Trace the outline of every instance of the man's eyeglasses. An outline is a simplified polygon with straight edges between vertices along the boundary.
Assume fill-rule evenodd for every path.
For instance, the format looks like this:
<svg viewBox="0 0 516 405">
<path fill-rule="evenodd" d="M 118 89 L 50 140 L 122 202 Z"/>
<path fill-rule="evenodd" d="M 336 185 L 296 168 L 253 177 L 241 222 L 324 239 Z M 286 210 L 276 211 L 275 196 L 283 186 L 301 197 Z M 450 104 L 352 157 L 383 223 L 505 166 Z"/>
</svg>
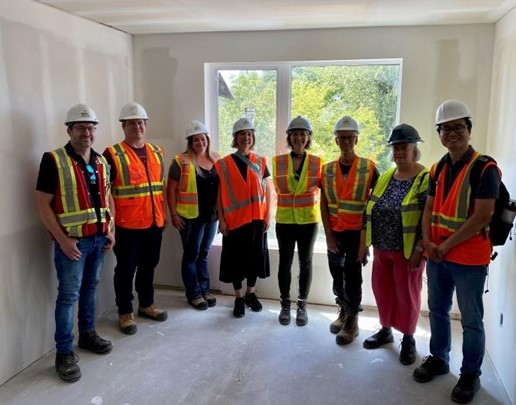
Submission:
<svg viewBox="0 0 516 405">
<path fill-rule="evenodd" d="M 87 164 L 86 167 L 87 171 L 89 175 L 90 183 L 92 184 L 96 184 L 96 176 L 95 172 L 93 168 L 90 164 Z"/>
<path fill-rule="evenodd" d="M 88 131 L 89 133 L 93 133 L 96 131 L 97 127 L 93 125 L 74 125 L 73 128 L 74 129 L 80 132 L 83 132 Z"/>
<path fill-rule="evenodd" d="M 444 135 L 448 135 L 454 132 L 459 135 L 463 133 L 467 126 L 459 124 L 458 125 L 452 126 L 441 126 L 439 129 L 440 133 Z"/>
</svg>

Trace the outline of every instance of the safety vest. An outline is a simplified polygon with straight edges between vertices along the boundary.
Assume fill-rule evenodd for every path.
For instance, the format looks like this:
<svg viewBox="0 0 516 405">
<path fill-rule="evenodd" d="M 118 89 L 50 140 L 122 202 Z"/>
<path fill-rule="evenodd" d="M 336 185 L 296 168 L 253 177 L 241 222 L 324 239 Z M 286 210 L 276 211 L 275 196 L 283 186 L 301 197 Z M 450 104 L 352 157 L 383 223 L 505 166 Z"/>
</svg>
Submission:
<svg viewBox="0 0 516 405">
<path fill-rule="evenodd" d="M 186 153 L 175 155 L 175 160 L 178 164 L 181 171 L 179 184 L 176 193 L 176 210 L 179 215 L 187 219 L 198 218 L 199 213 L 196 174 L 196 170 L 190 159 L 189 155 Z"/>
<path fill-rule="evenodd" d="M 319 198 L 319 184 L 321 175 L 322 159 L 311 154 L 307 153 L 300 176 L 298 181 L 294 176 L 294 171 L 292 158 L 290 154 L 275 156 L 272 161 L 273 179 L 277 194 L 277 201 L 276 222 L 287 224 L 306 224 L 318 222 L 320 218 Z"/>
<path fill-rule="evenodd" d="M 247 166 L 246 181 L 242 177 L 238 168 L 231 155 L 218 160 L 215 165 L 220 181 L 220 193 L 224 219 L 229 231 L 240 227 L 255 220 L 264 220 L 267 206 L 266 201 L 266 188 L 263 176 L 265 172 L 266 164 L 266 159 L 252 152 L 247 156 L 250 163 L 254 165 L 254 170 Z"/>
<path fill-rule="evenodd" d="M 116 168 L 117 174 L 112 186 L 112 191 L 115 204 L 115 225 L 130 229 L 144 229 L 155 225 L 159 227 L 163 227 L 165 219 L 163 194 L 165 181 L 164 173 L 163 150 L 159 147 L 146 142 L 147 156 L 147 166 L 142 161 L 127 143 L 123 142 L 107 148 L 112 157 Z"/>
<path fill-rule="evenodd" d="M 405 258 L 408 260 L 412 254 L 416 240 L 416 233 L 420 225 L 420 221 L 422 214 L 422 210 L 420 206 L 419 196 L 428 190 L 428 169 L 423 168 L 416 177 L 411 187 L 401 202 L 401 212 L 403 239 L 403 250 Z M 366 233 L 366 245 L 370 246 L 372 242 L 371 217 L 374 206 L 384 193 L 397 168 L 393 168 L 381 176 L 379 178 L 366 205 L 366 218 L 367 222 Z"/>
<path fill-rule="evenodd" d="M 58 173 L 58 185 L 56 194 L 53 200 L 53 209 L 59 223 L 67 235 L 73 237 L 85 237 L 95 235 L 98 231 L 97 223 L 98 219 L 83 171 L 78 163 L 70 157 L 64 147 L 50 152 L 55 161 Z M 100 195 L 100 220 L 102 224 L 102 230 L 104 234 L 108 233 L 111 217 L 107 198 L 108 192 L 109 166 L 103 156 L 95 156 L 95 167 Z"/>
<path fill-rule="evenodd" d="M 321 180 L 327 201 L 331 230 L 339 232 L 349 230 L 361 230 L 363 213 L 370 191 L 375 165 L 371 160 L 363 158 L 356 157 L 345 180 L 338 160 L 328 163 L 323 166 Z"/>
<path fill-rule="evenodd" d="M 436 182 L 436 189 L 431 219 L 430 240 L 435 244 L 439 245 L 462 226 L 470 215 L 470 207 L 471 191 L 470 176 L 473 165 L 480 155 L 476 150 L 472 156 L 459 173 L 447 195 L 445 195 L 445 189 L 447 170 L 447 163 L 445 163 Z M 490 263 L 491 246 L 489 238 L 485 238 L 481 231 L 470 238 L 451 248 L 447 253 L 444 260 L 465 265 L 484 265 Z M 433 179 L 435 171 L 436 164 L 433 164 L 430 172 Z"/>
</svg>

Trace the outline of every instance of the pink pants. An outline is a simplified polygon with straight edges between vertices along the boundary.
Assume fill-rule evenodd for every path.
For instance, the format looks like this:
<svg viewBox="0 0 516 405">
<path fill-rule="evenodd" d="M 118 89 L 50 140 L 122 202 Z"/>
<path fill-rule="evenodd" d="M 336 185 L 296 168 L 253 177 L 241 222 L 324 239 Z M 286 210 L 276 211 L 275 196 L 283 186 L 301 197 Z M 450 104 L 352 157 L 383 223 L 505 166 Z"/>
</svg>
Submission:
<svg viewBox="0 0 516 405">
<path fill-rule="evenodd" d="M 426 261 L 422 260 L 418 271 L 409 271 L 408 266 L 408 260 L 404 257 L 403 252 L 387 252 L 374 248 L 374 257 L 372 271 L 372 286 L 376 301 L 381 325 L 385 327 L 392 327 L 407 335 L 413 335 L 416 329 L 421 304 L 422 276 Z"/>
</svg>

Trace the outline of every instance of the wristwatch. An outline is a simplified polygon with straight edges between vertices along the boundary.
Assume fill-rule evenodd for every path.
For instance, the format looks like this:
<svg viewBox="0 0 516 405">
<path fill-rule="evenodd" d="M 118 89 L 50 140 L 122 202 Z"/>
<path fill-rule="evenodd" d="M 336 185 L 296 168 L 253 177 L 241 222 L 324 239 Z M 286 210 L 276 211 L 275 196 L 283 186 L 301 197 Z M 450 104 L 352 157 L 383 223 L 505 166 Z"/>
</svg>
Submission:
<svg viewBox="0 0 516 405">
<path fill-rule="evenodd" d="M 424 252 L 424 248 L 418 245 L 416 245 L 414 250 L 417 252 L 421 253 Z"/>
</svg>

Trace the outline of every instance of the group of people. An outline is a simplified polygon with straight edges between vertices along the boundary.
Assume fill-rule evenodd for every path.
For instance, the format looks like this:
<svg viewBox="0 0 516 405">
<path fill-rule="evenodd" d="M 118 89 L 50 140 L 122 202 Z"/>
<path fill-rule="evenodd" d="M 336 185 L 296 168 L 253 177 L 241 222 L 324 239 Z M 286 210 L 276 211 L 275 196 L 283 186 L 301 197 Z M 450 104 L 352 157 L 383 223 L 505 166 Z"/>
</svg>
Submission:
<svg viewBox="0 0 516 405">
<path fill-rule="evenodd" d="M 292 267 L 296 243 L 300 270 L 295 323 L 301 327 L 308 323 L 307 303 L 312 279 L 312 254 L 321 218 L 326 236 L 328 262 L 339 317 L 329 325 L 338 345 L 349 345 L 359 334 L 358 319 L 362 298 L 362 266 L 368 262 L 369 246 L 373 245 L 372 284 L 382 328 L 363 341 L 363 348 L 374 349 L 393 342 L 393 327 L 403 334 L 399 361 L 406 366 L 416 362 L 415 332 L 420 311 L 423 270 L 427 268 L 431 333 L 430 353 L 413 373 L 415 381 L 426 382 L 449 371 L 449 355 L 451 347 L 450 314 L 453 293 L 456 289 L 463 330 L 463 360 L 460 379 L 452 392 L 452 399 L 460 404 L 470 402 L 478 391 L 485 343 L 482 294 L 491 251 L 487 228 L 502 176 L 494 162 L 486 166 L 478 180 L 470 178 L 471 169 L 480 155 L 469 145 L 472 125 L 470 110 L 462 101 L 447 100 L 437 108 L 436 130 L 446 150 L 444 168 L 436 173 L 436 163 L 429 170 L 419 163 L 421 153 L 417 144 L 423 141 L 415 128 L 405 123 L 394 127 L 387 142 L 395 167 L 380 175 L 373 161 L 354 153 L 360 136 L 358 121 L 347 115 L 335 122 L 334 139 L 341 152 L 339 158 L 326 164 L 310 152 L 313 130 L 309 121 L 300 115 L 291 120 L 286 131 L 289 153 L 273 157 L 271 174 L 265 158 L 254 151 L 256 140 L 254 122 L 242 117 L 233 124 L 233 153 L 221 158 L 211 147 L 209 132 L 203 122 L 193 121 L 186 130 L 186 152 L 175 155 L 165 181 L 163 149 L 144 141 L 147 114 L 143 107 L 133 102 L 123 107 L 120 118 L 125 139 L 100 155 L 91 148 L 98 122 L 94 110 L 82 104 L 71 108 L 66 121 L 70 141 L 65 147 L 43 155 L 37 186 L 37 201 L 42 220 L 55 241 L 55 263 L 59 284 L 56 306 L 56 370 L 64 381 L 77 381 L 81 375 L 73 349 L 73 306 L 79 300 L 79 348 L 107 354 L 113 346 L 95 333 L 95 293 L 105 252 L 113 247 L 117 262 L 114 280 L 120 327 L 125 334 L 137 333 L 132 306 L 133 278 L 139 302 L 138 314 L 162 322 L 168 315 L 154 304 L 153 276 L 159 257 L 162 233 L 166 223 L 165 199 L 173 226 L 179 230 L 183 248 L 181 271 L 187 302 L 200 311 L 216 305 L 216 298 L 211 294 L 207 257 L 217 230 L 223 235 L 219 280 L 233 285 L 235 293 L 233 316 L 243 318 L 246 307 L 256 312 L 263 310 L 256 293 L 257 279 L 271 276 L 266 234 L 271 222 L 273 197 L 276 193 L 276 233 L 279 250 L 278 282 L 280 293 L 279 324 L 290 325 Z"/>
</svg>

